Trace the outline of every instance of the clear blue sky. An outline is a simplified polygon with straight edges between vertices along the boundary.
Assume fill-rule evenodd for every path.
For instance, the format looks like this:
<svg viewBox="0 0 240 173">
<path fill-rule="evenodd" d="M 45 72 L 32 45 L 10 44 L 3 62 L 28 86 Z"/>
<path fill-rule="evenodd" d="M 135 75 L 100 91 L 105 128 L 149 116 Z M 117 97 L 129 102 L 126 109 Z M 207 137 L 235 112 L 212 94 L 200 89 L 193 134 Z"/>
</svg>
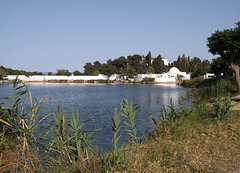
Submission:
<svg viewBox="0 0 240 173">
<path fill-rule="evenodd" d="M 171 62 L 177 59 L 178 55 L 182 55 L 183 53 L 187 56 L 210 60 L 214 57 L 208 51 L 206 44 L 208 37 L 217 30 L 229 29 L 235 27 L 235 22 L 240 21 L 240 0 L 122 0 L 0 0 L 0 65 L 10 68 L 29 71 L 54 72 L 58 69 L 67 69 L 71 71 L 77 70 L 82 71 L 86 62 L 93 62 L 97 60 L 103 63 L 110 59 L 136 54 L 145 55 L 151 50 L 153 58 L 160 54 Z"/>
</svg>

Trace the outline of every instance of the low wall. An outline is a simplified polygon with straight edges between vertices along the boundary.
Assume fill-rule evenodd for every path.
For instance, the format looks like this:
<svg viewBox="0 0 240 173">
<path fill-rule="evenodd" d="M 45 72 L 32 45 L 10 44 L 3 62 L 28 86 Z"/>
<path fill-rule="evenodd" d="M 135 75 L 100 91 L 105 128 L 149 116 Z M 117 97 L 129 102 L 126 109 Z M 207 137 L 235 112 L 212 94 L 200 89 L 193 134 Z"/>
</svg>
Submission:
<svg viewBox="0 0 240 173">
<path fill-rule="evenodd" d="M 68 82 L 79 83 L 85 83 L 83 82 L 92 83 L 106 83 L 110 80 L 109 79 L 108 77 L 104 75 L 92 76 L 56 76 L 38 75 L 30 76 L 28 77 L 24 75 L 18 75 L 18 79 L 22 80 L 25 82 L 60 82 L 64 83 Z M 8 80 L 12 80 L 16 79 L 17 75 L 8 75 L 7 78 Z"/>
</svg>

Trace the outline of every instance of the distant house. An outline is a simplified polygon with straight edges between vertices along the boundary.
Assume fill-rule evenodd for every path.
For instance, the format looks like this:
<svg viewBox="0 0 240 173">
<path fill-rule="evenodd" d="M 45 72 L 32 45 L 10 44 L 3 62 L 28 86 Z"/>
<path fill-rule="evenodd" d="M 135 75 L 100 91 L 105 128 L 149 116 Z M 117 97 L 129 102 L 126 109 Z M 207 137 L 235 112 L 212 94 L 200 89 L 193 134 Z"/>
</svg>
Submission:
<svg viewBox="0 0 240 173">
<path fill-rule="evenodd" d="M 134 79 L 136 82 L 140 82 L 144 80 L 144 78 L 153 78 L 156 83 L 177 83 L 178 77 L 179 76 L 180 76 L 185 80 L 190 79 L 190 74 L 188 74 L 185 72 L 181 72 L 178 68 L 174 67 L 173 67 L 168 71 L 170 72 L 159 74 L 138 74 L 136 78 Z"/>
<path fill-rule="evenodd" d="M 163 57 L 161 57 L 164 62 L 164 65 L 168 65 L 168 63 L 167 58 Z M 156 58 L 152 57 L 151 59 L 151 63 L 153 63 L 153 60 Z"/>
</svg>

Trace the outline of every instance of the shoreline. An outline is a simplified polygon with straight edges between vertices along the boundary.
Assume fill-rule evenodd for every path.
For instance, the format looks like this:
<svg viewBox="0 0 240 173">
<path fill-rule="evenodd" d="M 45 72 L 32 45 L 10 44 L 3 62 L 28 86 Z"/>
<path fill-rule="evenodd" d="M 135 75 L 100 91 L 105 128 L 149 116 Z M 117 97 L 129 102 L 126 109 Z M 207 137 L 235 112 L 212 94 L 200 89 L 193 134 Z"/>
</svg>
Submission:
<svg viewBox="0 0 240 173">
<path fill-rule="evenodd" d="M 120 85 L 137 84 L 151 84 L 168 85 L 177 85 L 177 83 L 175 82 L 151 82 L 141 81 L 137 81 L 121 80 L 120 83 L 113 83 L 116 81 L 110 80 L 44 80 L 21 80 L 25 83 L 60 83 L 58 84 L 65 83 L 74 83 L 91 84 L 111 84 Z M 12 80 L 0 80 L 0 84 L 10 84 L 14 81 Z"/>
</svg>

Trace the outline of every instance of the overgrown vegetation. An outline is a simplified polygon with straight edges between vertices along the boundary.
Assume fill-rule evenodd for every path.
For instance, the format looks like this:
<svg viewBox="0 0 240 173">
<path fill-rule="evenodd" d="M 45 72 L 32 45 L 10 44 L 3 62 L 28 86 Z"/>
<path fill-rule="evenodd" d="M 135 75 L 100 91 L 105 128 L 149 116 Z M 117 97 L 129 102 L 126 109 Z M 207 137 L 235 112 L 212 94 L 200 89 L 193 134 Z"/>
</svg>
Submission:
<svg viewBox="0 0 240 173">
<path fill-rule="evenodd" d="M 203 80 L 202 78 L 193 78 L 195 79 L 188 80 L 184 80 L 182 81 L 181 86 L 185 87 L 194 88 L 198 86 Z"/>
<path fill-rule="evenodd" d="M 199 100 L 207 100 L 213 98 L 221 97 L 226 96 L 231 93 L 236 93 L 237 91 L 236 85 L 235 84 L 235 80 L 232 78 L 234 77 L 228 77 L 224 78 L 219 78 L 209 79 L 202 82 L 196 91 L 197 94 L 199 98 Z"/>
<path fill-rule="evenodd" d="M 240 160 L 240 121 L 239 112 L 232 110 L 230 95 L 224 99 L 220 98 L 221 94 L 226 94 L 230 86 L 220 80 L 216 86 L 214 82 L 213 83 L 219 92 L 212 92 L 210 85 L 208 90 L 202 88 L 197 90 L 197 96 L 203 99 L 197 105 L 193 106 L 182 105 L 176 106 L 171 98 L 168 106 L 163 106 L 159 108 L 160 112 L 151 117 L 155 126 L 153 131 L 149 133 L 148 140 L 140 142 L 137 131 L 135 119 L 138 108 L 132 101 L 124 100 L 119 109 L 115 108 L 114 114 L 112 120 L 113 141 L 112 149 L 105 153 L 91 145 L 92 137 L 99 129 L 88 131 L 84 129 L 85 124 L 92 120 L 80 122 L 78 112 L 73 110 L 69 115 L 63 114 L 59 105 L 57 114 L 49 114 L 42 118 L 38 116 L 41 105 L 49 99 L 43 99 L 38 102 L 31 94 L 26 85 L 15 79 L 13 86 L 13 94 L 11 98 L 3 98 L 10 103 L 8 107 L 0 105 L 0 126 L 1 130 L 0 137 L 0 172 L 41 172 L 44 170 L 51 172 L 228 172 L 238 168 Z M 125 130 L 129 143 L 121 146 L 118 141 L 122 136 Z M 46 117 L 53 118 L 44 129 L 39 133 L 42 123 Z M 30 103 L 29 107 L 23 102 L 22 97 L 29 92 Z M 216 100 L 212 100 L 210 105 L 207 99 L 218 96 Z M 202 93 L 201 89 L 213 97 L 207 97 Z"/>
</svg>

